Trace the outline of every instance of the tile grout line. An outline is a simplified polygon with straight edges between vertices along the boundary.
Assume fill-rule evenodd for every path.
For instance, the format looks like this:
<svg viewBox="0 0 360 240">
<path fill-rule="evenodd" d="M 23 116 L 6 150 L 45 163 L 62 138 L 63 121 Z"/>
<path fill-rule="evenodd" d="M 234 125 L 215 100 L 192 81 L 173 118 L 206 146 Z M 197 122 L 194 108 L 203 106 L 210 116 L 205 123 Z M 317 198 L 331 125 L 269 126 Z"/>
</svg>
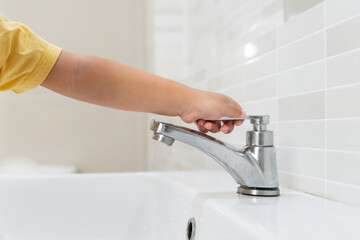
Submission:
<svg viewBox="0 0 360 240">
<path fill-rule="evenodd" d="M 327 31 L 326 24 L 327 26 L 327 21 L 326 14 L 327 16 L 327 11 L 326 0 L 324 3 L 324 52 L 325 56 L 324 67 L 324 90 L 325 88 L 324 95 L 324 99 L 325 103 L 324 108 L 324 118 L 327 119 L 328 114 L 327 103 L 327 92 L 328 94 L 327 85 L 327 63 L 326 59 L 327 53 Z M 324 188 L 324 195 L 326 199 L 328 195 L 327 183 L 328 179 L 327 174 L 327 167 L 328 163 L 327 154 L 327 125 L 328 125 L 326 120 L 324 124 L 324 152 L 324 160 L 325 158 L 324 165 L 324 181 L 325 179 Z"/>
<path fill-rule="evenodd" d="M 276 146 L 279 148 L 290 149 L 304 150 L 315 151 L 319 151 L 339 153 L 357 154 L 360 154 L 360 151 L 356 151 L 338 150 L 334 149 L 330 150 L 327 150 L 323 148 L 304 147 L 292 146 L 280 145 Z"/>
<path fill-rule="evenodd" d="M 243 101 L 244 106 L 246 104 L 252 104 L 262 102 L 270 101 L 278 99 L 276 97 L 276 96 L 274 97 L 266 98 L 253 100 L 249 101 Z"/>
<path fill-rule="evenodd" d="M 290 146 L 283 146 L 279 145 L 276 147 L 284 149 L 302 150 L 309 151 L 316 151 L 321 152 L 326 151 L 322 148 L 314 148 L 306 147 Z"/>
<path fill-rule="evenodd" d="M 353 83 L 347 84 L 331 87 L 324 86 L 324 88 L 315 90 L 306 91 L 290 94 L 279 96 L 278 92 L 277 92 L 275 97 L 272 97 L 264 99 L 255 100 L 247 102 L 247 103 L 252 102 L 258 102 L 267 100 L 280 99 L 292 97 L 309 94 L 323 92 L 321 91 L 334 90 L 349 87 L 355 86 L 359 86 L 360 82 L 356 83 Z M 255 83 L 274 76 L 277 77 L 278 74 L 275 71 L 275 73 L 267 75 L 264 77 L 257 78 L 250 80 L 249 81 L 234 85 L 230 87 L 224 88 L 219 91 L 223 92 L 228 91 L 233 89 L 239 87 L 245 86 L 249 84 Z M 325 82 L 326 80 L 326 71 L 327 69 L 325 67 Z M 276 84 L 278 85 L 278 83 L 276 80 Z M 325 61 L 324 64 L 325 66 Z"/>
<path fill-rule="evenodd" d="M 278 72 L 281 74 L 284 73 L 298 69 L 309 66 L 309 65 L 318 63 L 320 62 L 329 60 L 346 55 L 347 55 L 351 54 L 355 52 L 356 53 L 360 51 L 360 47 L 359 47 L 345 51 L 342 52 L 331 56 L 326 56 L 326 54 L 325 53 L 325 58 L 321 59 L 320 59 L 306 63 L 302 64 L 292 67 L 287 68 Z"/>
<path fill-rule="evenodd" d="M 347 183 L 339 181 L 331 180 L 327 180 L 327 182 L 334 184 L 340 185 L 344 185 L 345 186 L 355 188 L 360 190 L 360 186 L 359 186 L 355 184 Z"/>
<path fill-rule="evenodd" d="M 311 37 L 322 32 L 323 30 L 324 32 L 324 28 L 322 28 L 322 29 L 311 33 L 304 36 L 298 38 L 292 41 L 278 47 L 278 49 L 280 49 L 285 48 L 289 46 L 297 43 L 301 41 Z"/>
<path fill-rule="evenodd" d="M 281 98 L 285 98 L 308 94 L 321 92 L 323 91 L 334 90 L 349 87 L 355 86 L 359 86 L 360 84 L 360 82 L 356 82 L 358 83 L 353 83 L 336 86 L 332 87 L 327 87 L 325 84 L 324 88 L 314 90 L 306 91 L 290 94 L 285 95 L 278 97 Z M 327 77 L 326 70 L 327 70 L 325 67 L 325 83 L 326 81 L 326 75 Z M 326 63 L 323 64 L 326 65 Z"/>
<path fill-rule="evenodd" d="M 220 73 L 214 74 L 203 79 L 202 81 L 212 81 L 219 77 L 229 73 L 235 70 L 240 67 L 248 65 L 254 62 L 256 62 L 257 59 L 260 59 L 269 55 L 270 55 L 276 51 L 276 46 L 275 48 L 268 51 L 262 54 L 249 59 L 245 61 L 243 61 L 238 64 L 228 67 L 224 70 L 220 71 Z M 192 75 L 196 70 L 192 71 L 189 71 L 189 75 Z M 264 76 L 258 77 L 259 78 L 265 77 L 269 75 L 272 75 L 273 73 L 269 74 Z M 256 78 L 254 78 L 250 80 L 258 79 Z"/>
<path fill-rule="evenodd" d="M 268 78 L 270 78 L 276 76 L 276 70 L 275 72 L 267 75 L 256 78 L 254 78 L 244 82 L 242 82 L 238 84 L 233 85 L 229 87 L 222 88 L 221 91 L 226 91 L 231 90 L 235 88 L 244 86 L 250 84 L 254 83 L 259 82 Z"/>
<path fill-rule="evenodd" d="M 330 56 L 326 56 L 326 60 L 332 60 L 332 59 L 348 55 L 355 53 L 358 53 L 360 51 L 360 47 L 358 47 L 348 50 L 346 50 L 336 54 Z"/>
<path fill-rule="evenodd" d="M 292 67 L 282 70 L 281 70 L 277 73 L 282 74 L 292 71 L 306 67 L 310 65 L 319 63 L 325 60 L 323 59 L 320 59 L 313 61 L 299 65 Z"/>
<path fill-rule="evenodd" d="M 360 16 L 360 13 L 358 13 L 356 14 L 341 20 L 335 23 L 328 26 L 326 26 L 326 22 L 325 21 L 325 26 L 326 30 L 341 24 L 356 18 Z M 325 10 L 326 11 L 326 7 Z M 324 13 L 326 14 L 326 12 Z"/>
<path fill-rule="evenodd" d="M 326 152 L 339 153 L 354 154 L 360 154 L 360 151 L 355 151 L 343 150 L 331 149 L 327 149 Z"/>
<path fill-rule="evenodd" d="M 296 123 L 309 122 L 328 121 L 332 121 L 355 120 L 360 120 L 360 117 L 346 117 L 342 118 L 323 118 L 303 119 L 285 120 L 278 120 L 278 122 L 283 123 Z"/>
<path fill-rule="evenodd" d="M 312 176 L 302 174 L 298 173 L 296 173 L 284 170 L 279 170 L 279 173 L 282 173 L 295 176 L 307 178 L 320 181 L 325 181 L 321 178 L 320 178 Z M 332 180 L 328 180 L 329 183 L 338 184 L 346 186 L 360 189 L 360 187 L 358 185 L 347 183 Z"/>
<path fill-rule="evenodd" d="M 353 83 L 347 84 L 331 87 L 325 87 L 321 89 L 312 90 L 308 91 L 304 91 L 285 95 L 279 96 L 275 96 L 280 99 L 282 98 L 286 98 L 295 96 L 308 94 L 320 92 L 327 90 L 334 90 L 342 88 L 350 87 L 355 86 L 359 86 L 360 82 L 356 82 L 358 83 Z M 222 92 L 231 90 L 235 88 L 244 86 L 264 80 L 271 77 L 277 77 L 278 73 L 279 72 L 275 72 L 275 73 L 270 74 L 257 78 L 252 79 L 248 81 L 244 82 L 228 87 L 224 88 L 220 90 Z M 206 82 L 208 81 L 204 80 L 198 83 L 199 84 L 202 82 Z M 271 97 L 266 99 L 272 99 L 276 97 Z M 321 61 L 316 61 L 316 62 L 320 62 L 324 60 L 319 60 Z M 261 101 L 259 100 L 254 100 L 257 101 Z M 314 63 L 316 63 L 315 62 L 311 62 Z M 281 71 L 280 74 L 282 73 Z"/>
<path fill-rule="evenodd" d="M 327 85 L 325 86 L 325 90 L 334 90 L 342 88 L 350 87 L 355 86 L 359 86 L 360 84 L 360 82 L 356 82 L 356 83 L 345 84 L 337 86 L 331 87 L 327 87 Z"/>
<path fill-rule="evenodd" d="M 294 97 L 302 95 L 304 95 L 309 94 L 322 92 L 326 89 L 315 89 L 317 90 L 313 90 L 302 92 L 290 94 L 279 96 L 279 99 Z"/>
<path fill-rule="evenodd" d="M 325 180 L 319 177 L 316 177 L 302 174 L 298 173 L 296 173 L 284 170 L 279 170 L 279 173 L 283 173 L 288 174 L 294 176 L 307 178 L 320 181 L 324 181 Z"/>
<path fill-rule="evenodd" d="M 276 118 L 278 121 L 279 117 L 279 99 L 278 80 L 278 74 L 279 68 L 278 70 L 279 60 L 279 49 L 280 48 L 276 47 L 275 58 L 275 108 Z M 275 124 L 277 132 L 275 135 L 276 139 L 275 143 L 279 144 L 279 124 L 277 120 Z M 278 44 L 278 28 L 276 28 L 275 31 L 275 46 L 279 45 Z"/>
</svg>

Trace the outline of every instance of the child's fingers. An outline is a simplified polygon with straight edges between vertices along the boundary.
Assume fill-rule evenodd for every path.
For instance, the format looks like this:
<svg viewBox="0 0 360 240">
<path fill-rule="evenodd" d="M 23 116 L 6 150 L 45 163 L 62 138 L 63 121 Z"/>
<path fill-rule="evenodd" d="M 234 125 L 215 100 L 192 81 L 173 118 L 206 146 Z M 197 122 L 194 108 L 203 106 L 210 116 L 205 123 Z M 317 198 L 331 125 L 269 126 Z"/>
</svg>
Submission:
<svg viewBox="0 0 360 240">
<path fill-rule="evenodd" d="M 240 126 L 244 121 L 245 120 L 235 120 L 234 123 L 236 126 Z"/>
<path fill-rule="evenodd" d="M 204 125 L 205 129 L 213 133 L 219 132 L 220 131 L 221 123 L 220 121 L 206 121 Z"/>
<path fill-rule="evenodd" d="M 199 130 L 200 131 L 204 133 L 207 133 L 208 131 L 209 130 L 205 129 L 204 125 L 206 121 L 204 120 L 198 120 L 196 123 Z"/>
<path fill-rule="evenodd" d="M 223 124 L 220 129 L 222 132 L 226 134 L 231 132 L 232 130 L 233 132 L 234 126 L 234 121 L 230 120 L 231 121 L 223 121 Z"/>
<path fill-rule="evenodd" d="M 244 121 L 245 120 L 235 120 L 234 123 L 236 126 L 240 126 Z M 246 113 L 243 109 L 242 112 L 242 116 L 240 117 L 245 117 L 246 115 Z"/>
</svg>

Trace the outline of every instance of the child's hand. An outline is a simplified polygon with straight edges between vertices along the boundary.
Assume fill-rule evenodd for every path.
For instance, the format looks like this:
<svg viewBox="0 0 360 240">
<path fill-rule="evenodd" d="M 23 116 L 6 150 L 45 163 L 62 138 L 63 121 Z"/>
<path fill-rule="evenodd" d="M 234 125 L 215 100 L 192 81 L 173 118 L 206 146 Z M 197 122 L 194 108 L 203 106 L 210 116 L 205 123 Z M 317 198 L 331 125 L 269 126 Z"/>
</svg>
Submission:
<svg viewBox="0 0 360 240">
<path fill-rule="evenodd" d="M 195 96 L 193 103 L 188 108 L 185 114 L 180 116 L 182 120 L 188 123 L 196 122 L 197 126 L 200 131 L 205 133 L 209 131 L 214 133 L 221 131 L 224 133 L 230 133 L 234 129 L 234 125 L 238 126 L 242 124 L 244 120 L 237 120 L 215 121 L 216 120 L 222 117 L 227 117 L 240 118 L 246 116 L 246 112 L 242 110 L 241 106 L 235 101 L 229 97 L 222 94 L 195 90 Z M 208 121 L 213 119 L 214 121 Z"/>
</svg>

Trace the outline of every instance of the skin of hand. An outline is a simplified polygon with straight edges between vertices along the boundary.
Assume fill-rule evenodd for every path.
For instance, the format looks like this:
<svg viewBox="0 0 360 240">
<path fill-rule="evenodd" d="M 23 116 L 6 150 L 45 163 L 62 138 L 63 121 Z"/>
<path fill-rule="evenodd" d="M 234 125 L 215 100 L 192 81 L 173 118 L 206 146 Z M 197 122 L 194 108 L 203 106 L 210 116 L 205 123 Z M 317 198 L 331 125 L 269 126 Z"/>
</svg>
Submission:
<svg viewBox="0 0 360 240">
<path fill-rule="evenodd" d="M 198 129 L 202 132 L 216 132 L 221 131 L 225 133 L 230 133 L 233 129 L 235 125 L 239 126 L 244 122 L 240 120 L 234 121 L 215 121 L 223 116 L 237 118 L 246 116 L 246 114 L 238 103 L 229 97 L 223 94 L 198 90 L 168 79 L 113 61 L 107 59 L 62 51 L 57 61 L 45 80 L 43 81 L 42 86 L 60 94 L 76 99 L 90 103 L 123 110 L 153 113 L 162 115 L 173 116 L 179 116 L 184 122 L 189 123 L 196 122 Z"/>
<path fill-rule="evenodd" d="M 234 129 L 234 125 L 239 126 L 243 123 L 243 120 L 229 121 L 218 121 L 216 120 L 224 116 L 236 118 L 246 117 L 246 112 L 242 110 L 241 106 L 235 101 L 229 97 L 223 94 L 203 91 L 198 90 L 200 104 L 195 105 L 201 108 L 199 109 L 192 109 L 192 112 L 180 116 L 183 121 L 189 123 L 196 122 L 197 126 L 200 131 L 205 133 L 209 131 L 214 133 L 220 131 L 224 133 L 230 133 Z M 215 121 L 207 121 L 209 120 L 213 120 Z"/>
</svg>

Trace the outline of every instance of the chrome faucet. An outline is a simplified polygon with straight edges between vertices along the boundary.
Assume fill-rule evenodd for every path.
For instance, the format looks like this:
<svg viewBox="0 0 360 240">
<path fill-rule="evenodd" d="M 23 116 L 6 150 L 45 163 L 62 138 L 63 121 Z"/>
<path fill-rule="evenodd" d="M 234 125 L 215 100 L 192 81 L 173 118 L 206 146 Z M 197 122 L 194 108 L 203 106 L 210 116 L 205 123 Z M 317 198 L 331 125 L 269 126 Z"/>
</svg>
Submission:
<svg viewBox="0 0 360 240">
<path fill-rule="evenodd" d="M 175 140 L 179 140 L 196 148 L 208 155 L 221 165 L 233 178 L 239 185 L 237 192 L 242 194 L 256 196 L 279 196 L 277 164 L 276 161 L 275 148 L 273 145 L 273 132 L 266 129 L 269 120 L 269 116 L 249 116 L 242 118 L 222 118 L 218 120 L 242 120 L 249 119 L 253 126 L 253 131 L 247 131 L 246 138 L 246 144 L 241 150 L 205 134 L 191 129 L 162 122 L 152 120 L 150 129 L 154 132 L 153 139 L 164 143 L 169 146 L 173 144 Z"/>
</svg>

